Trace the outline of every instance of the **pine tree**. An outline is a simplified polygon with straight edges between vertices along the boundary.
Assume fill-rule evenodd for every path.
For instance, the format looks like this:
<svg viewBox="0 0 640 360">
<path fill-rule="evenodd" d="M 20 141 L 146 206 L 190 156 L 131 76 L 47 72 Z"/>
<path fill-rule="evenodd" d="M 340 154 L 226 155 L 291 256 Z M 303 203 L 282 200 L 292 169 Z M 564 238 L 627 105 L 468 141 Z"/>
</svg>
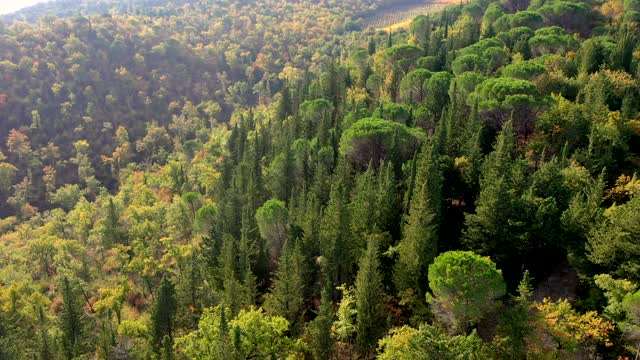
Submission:
<svg viewBox="0 0 640 360">
<path fill-rule="evenodd" d="M 426 275 L 428 266 L 436 255 L 441 201 L 442 177 L 438 168 L 438 163 L 431 145 L 425 144 L 418 159 L 415 190 L 410 205 L 409 215 L 403 231 L 403 237 L 398 246 L 399 257 L 396 265 L 395 276 L 396 286 L 400 292 L 412 289 L 420 298 L 426 291 Z"/>
<path fill-rule="evenodd" d="M 175 285 L 165 276 L 162 280 L 160 287 L 156 295 L 156 300 L 151 313 L 152 330 L 151 328 L 152 345 L 155 352 L 160 355 L 165 345 L 165 337 L 167 337 L 172 344 L 177 305 L 175 295 Z"/>
<path fill-rule="evenodd" d="M 61 288 L 63 303 L 63 309 L 60 317 L 61 323 L 60 325 L 63 333 L 63 344 L 65 355 L 67 359 L 73 359 L 82 353 L 85 347 L 86 335 L 86 327 L 85 320 L 78 294 L 76 286 L 66 276 L 62 279 Z"/>
<path fill-rule="evenodd" d="M 378 340 L 385 331 L 386 320 L 383 301 L 382 277 L 379 271 L 378 246 L 374 239 L 375 238 L 371 238 L 366 251 L 360 262 L 357 276 L 355 284 L 356 288 L 355 292 L 357 316 L 356 334 L 356 343 L 361 353 L 366 354 L 375 348 Z"/>
<path fill-rule="evenodd" d="M 304 298 L 303 297 L 304 289 L 303 272 L 304 260 L 299 243 L 294 243 L 287 241 L 279 261 L 279 265 L 274 279 L 272 288 L 270 293 L 266 295 L 264 307 L 270 314 L 281 316 L 289 321 L 291 331 L 296 335 L 301 330 Z"/>
<path fill-rule="evenodd" d="M 330 359 L 334 349 L 334 345 L 332 337 L 333 313 L 331 295 L 329 290 L 325 288 L 322 292 L 320 305 L 317 316 L 310 324 L 311 345 L 311 349 L 314 359 L 319 360 Z"/>
</svg>

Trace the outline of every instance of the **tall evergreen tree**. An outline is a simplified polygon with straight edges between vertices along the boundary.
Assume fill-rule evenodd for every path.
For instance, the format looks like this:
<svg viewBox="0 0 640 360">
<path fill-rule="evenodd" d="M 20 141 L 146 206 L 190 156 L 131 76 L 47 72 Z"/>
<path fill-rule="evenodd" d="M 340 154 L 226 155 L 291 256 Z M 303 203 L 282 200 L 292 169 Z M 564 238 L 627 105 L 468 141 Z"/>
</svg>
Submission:
<svg viewBox="0 0 640 360">
<path fill-rule="evenodd" d="M 350 226 L 347 189 L 341 176 L 337 175 L 332 183 L 329 201 L 323 212 L 321 223 L 320 236 L 320 252 L 322 256 L 323 267 L 325 274 L 335 286 L 348 282 L 354 261 L 352 257 L 353 256 Z"/>
<path fill-rule="evenodd" d="M 39 360 L 54 360 L 54 353 L 52 349 L 52 343 L 48 333 L 48 329 L 46 323 L 46 316 L 43 307 L 39 307 L 39 325 L 40 339 Z M 2 358 L 2 353 L 0 350 L 0 358 Z"/>
<path fill-rule="evenodd" d="M 401 292 L 411 290 L 420 296 L 426 292 L 426 278 L 428 266 L 437 254 L 438 229 L 440 216 L 442 177 L 438 168 L 438 161 L 435 155 L 431 144 L 425 144 L 418 158 L 416 184 L 410 205 L 409 215 L 403 231 L 403 237 L 398 246 L 399 256 L 395 271 L 395 280 L 397 288 Z"/>
<path fill-rule="evenodd" d="M 281 92 L 281 96 L 278 103 L 277 110 L 276 118 L 281 122 L 285 120 L 288 116 L 292 114 L 292 104 L 291 93 L 287 83 L 285 83 Z"/>
<path fill-rule="evenodd" d="M 376 43 L 374 38 L 373 37 L 369 37 L 368 44 L 367 49 L 368 47 L 368 53 L 370 56 L 376 53 Z"/>
<path fill-rule="evenodd" d="M 482 133 L 483 129 L 479 116 L 477 102 L 472 108 L 471 113 L 464 126 L 461 142 L 461 150 L 460 148 L 461 157 L 456 160 L 456 165 L 461 174 L 463 179 L 471 194 L 476 194 L 479 184 L 479 180 L 482 161 Z"/>
<path fill-rule="evenodd" d="M 353 237 L 356 242 L 356 252 L 362 252 L 366 247 L 366 237 L 374 231 L 376 227 L 376 219 L 371 213 L 371 209 L 376 209 L 376 197 L 377 193 L 375 172 L 371 161 L 368 168 L 364 173 L 357 175 L 353 191 L 352 198 L 349 208 L 351 224 L 350 226 Z"/>
<path fill-rule="evenodd" d="M 616 36 L 616 46 L 611 56 L 613 65 L 629 73 L 631 72 L 633 57 L 633 52 L 638 40 L 637 31 L 630 28 L 626 23 L 618 32 Z"/>
<path fill-rule="evenodd" d="M 513 173 L 515 165 L 512 153 L 515 147 L 515 141 L 512 122 L 508 120 L 498 137 L 493 152 L 488 155 L 483 164 L 480 182 L 480 192 L 475 213 L 467 214 L 465 218 L 466 230 L 463 235 L 463 239 L 468 247 L 486 255 L 491 255 L 499 265 L 509 258 L 516 246 L 514 239 L 515 235 L 508 219 L 514 219 L 517 194 L 513 191 L 514 187 L 514 178 Z"/>
<path fill-rule="evenodd" d="M 281 316 L 289 321 L 291 332 L 298 333 L 301 329 L 303 321 L 304 285 L 304 276 L 303 272 L 304 260 L 299 242 L 294 243 L 289 240 L 286 243 L 279 261 L 278 269 L 276 273 L 272 288 L 270 293 L 266 295 L 265 300 L 264 307 L 270 314 Z"/>
<path fill-rule="evenodd" d="M 199 287 L 202 282 L 202 275 L 201 266 L 202 258 L 197 255 L 194 251 L 181 267 L 176 284 L 176 295 L 178 306 L 177 322 L 184 326 L 193 326 L 197 325 L 198 317 L 201 312 L 203 300 L 205 301 L 209 299 L 203 299 L 203 294 L 199 291 Z"/>
<path fill-rule="evenodd" d="M 156 300 L 152 310 L 151 316 L 152 330 L 151 328 L 152 343 L 152 347 L 157 354 L 161 354 L 164 347 L 165 337 L 168 337 L 169 341 L 172 342 L 175 328 L 175 317 L 177 308 L 177 304 L 175 296 L 175 286 L 166 276 L 162 280 L 160 287 L 156 295 Z"/>
<path fill-rule="evenodd" d="M 333 305 L 330 292 L 328 289 L 323 289 L 321 297 L 321 301 L 317 316 L 310 324 L 310 329 L 311 341 L 310 346 L 314 359 L 319 360 L 330 359 L 334 349 L 334 345 L 331 332 L 332 332 L 333 318 Z"/>
<path fill-rule="evenodd" d="M 85 347 L 87 333 L 86 330 L 86 321 L 78 295 L 77 285 L 73 284 L 66 275 L 61 282 L 61 289 L 63 304 L 63 309 L 60 318 L 61 324 L 60 324 L 63 334 L 63 345 L 66 359 L 74 359 L 84 351 Z"/>
<path fill-rule="evenodd" d="M 523 277 L 518 286 L 518 295 L 513 298 L 513 304 L 503 315 L 503 321 L 498 327 L 498 332 L 502 335 L 509 339 L 508 346 L 511 358 L 516 359 L 526 358 L 527 352 L 527 337 L 534 330 L 531 326 L 532 317 L 531 308 L 531 299 L 532 294 L 531 281 L 528 271 L 525 271 Z"/>
<path fill-rule="evenodd" d="M 101 233 L 103 243 L 106 247 L 110 247 L 116 244 L 126 244 L 126 240 L 124 232 L 121 227 L 119 217 L 118 211 L 112 197 L 109 200 L 106 209 L 106 214 L 102 224 Z"/>
<path fill-rule="evenodd" d="M 221 266 L 219 272 L 223 275 L 222 288 L 222 297 L 226 306 L 230 309 L 231 316 L 235 316 L 239 312 L 241 305 L 243 289 L 238 276 L 237 262 L 238 250 L 235 244 L 235 239 L 229 235 L 227 235 L 224 240 L 221 257 Z"/>
<path fill-rule="evenodd" d="M 374 208 L 375 219 L 375 223 L 377 230 L 385 232 L 395 232 L 395 228 L 399 215 L 399 203 L 397 189 L 397 185 L 394 172 L 394 163 L 385 161 L 381 163 L 377 176 L 376 189 L 376 199 Z"/>
<path fill-rule="evenodd" d="M 355 293 L 356 300 L 357 320 L 356 329 L 357 333 L 356 338 L 356 343 L 360 352 L 366 354 L 373 350 L 378 340 L 384 333 L 386 326 L 386 319 L 383 301 L 382 277 L 379 271 L 378 246 L 373 237 L 369 241 L 367 249 L 359 264 L 359 268 L 355 284 L 356 288 Z"/>
<path fill-rule="evenodd" d="M 12 344 L 11 330 L 9 325 L 10 325 L 6 315 L 4 314 L 4 310 L 0 310 L 0 359 L 9 359 L 14 357 L 14 344 Z"/>
<path fill-rule="evenodd" d="M 160 360 L 175 360 L 175 356 L 173 350 L 173 342 L 171 338 L 167 335 L 165 335 L 162 340 L 160 355 Z"/>
<path fill-rule="evenodd" d="M 319 276 L 321 269 L 318 269 L 317 260 L 320 255 L 320 240 L 321 210 L 319 202 L 314 193 L 309 192 L 305 194 L 305 201 L 303 218 L 300 221 L 299 225 L 302 232 L 300 241 L 303 255 L 305 260 L 305 265 L 303 269 L 304 273 L 305 284 L 316 285 L 316 281 Z M 319 287 L 315 286 L 306 286 L 305 298 L 309 298 L 317 294 Z"/>
<path fill-rule="evenodd" d="M 250 222 L 254 219 L 250 214 L 249 210 L 245 208 L 243 214 L 239 250 L 238 265 L 239 277 L 242 281 L 243 287 L 243 291 L 241 303 L 246 306 L 250 306 L 255 304 L 257 288 L 257 279 L 253 270 L 255 267 L 257 272 L 267 272 L 268 264 L 268 257 L 264 256 L 257 258 L 259 250 L 258 245 L 256 240 L 256 236 L 252 236 L 250 229 L 249 230 Z"/>
</svg>

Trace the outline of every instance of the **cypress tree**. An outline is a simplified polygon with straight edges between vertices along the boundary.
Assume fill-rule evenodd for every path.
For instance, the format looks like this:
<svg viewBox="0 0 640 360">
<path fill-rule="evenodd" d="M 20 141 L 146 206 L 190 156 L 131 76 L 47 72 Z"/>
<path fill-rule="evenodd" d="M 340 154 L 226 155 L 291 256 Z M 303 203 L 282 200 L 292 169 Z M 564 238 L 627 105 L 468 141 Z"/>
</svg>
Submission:
<svg viewBox="0 0 640 360">
<path fill-rule="evenodd" d="M 320 305 L 317 316 L 310 324 L 311 345 L 311 349 L 314 359 L 319 360 L 330 359 L 334 349 L 334 345 L 332 337 L 333 313 L 331 295 L 329 290 L 325 288 L 322 292 Z"/>
<path fill-rule="evenodd" d="M 105 247 L 110 247 L 116 244 L 122 243 L 126 243 L 125 236 L 121 228 L 118 211 L 114 203 L 113 198 L 109 198 L 109 201 L 106 210 L 106 215 L 103 221 L 101 231 L 102 240 Z"/>
<path fill-rule="evenodd" d="M 372 37 L 370 37 L 368 41 L 368 53 L 370 56 L 376 53 L 376 46 L 375 39 Z"/>
<path fill-rule="evenodd" d="M 376 210 L 376 180 L 373 165 L 370 161 L 368 168 L 364 173 L 357 175 L 350 205 L 351 224 L 350 226 L 353 237 L 356 242 L 356 252 L 364 251 L 366 247 L 366 236 L 374 231 L 376 226 L 375 222 L 376 220 L 374 216 L 371 216 L 372 210 Z"/>
<path fill-rule="evenodd" d="M 302 231 L 301 244 L 303 255 L 305 259 L 304 273 L 305 277 L 304 284 L 315 284 L 319 274 L 319 270 L 316 262 L 320 254 L 320 248 L 319 244 L 320 234 L 321 211 L 319 202 L 313 193 L 310 192 L 306 194 L 305 212 L 300 222 L 301 231 Z M 309 298 L 315 295 L 319 289 L 315 286 L 307 286 L 305 297 Z"/>
<path fill-rule="evenodd" d="M 229 350 L 227 346 L 229 339 L 229 327 L 226 315 L 225 305 L 224 303 L 220 305 L 220 323 L 219 330 L 218 343 L 220 358 L 224 360 L 229 359 Z"/>
<path fill-rule="evenodd" d="M 288 116 L 292 114 L 292 102 L 291 97 L 290 90 L 287 83 L 285 83 L 282 91 L 281 92 L 281 96 L 279 102 L 278 102 L 276 118 L 281 122 L 285 120 Z"/>
<path fill-rule="evenodd" d="M 458 168 L 461 172 L 462 177 L 469 190 L 469 194 L 476 194 L 477 192 L 481 165 L 483 156 L 482 147 L 482 134 L 483 130 L 478 111 L 477 102 L 472 109 L 471 114 L 464 127 L 462 135 L 460 152 L 462 156 L 460 159 L 456 159 Z"/>
<path fill-rule="evenodd" d="M 239 311 L 241 306 L 242 290 L 242 286 L 237 276 L 237 249 L 235 245 L 235 240 L 230 236 L 226 236 L 223 245 L 221 259 L 221 268 L 219 270 L 223 277 L 222 287 L 224 303 L 230 308 L 231 316 L 235 316 Z"/>
<path fill-rule="evenodd" d="M 317 160 L 315 163 L 315 166 L 313 178 L 313 183 L 311 187 L 310 191 L 315 195 L 319 202 L 323 204 L 327 202 L 330 194 L 330 184 L 329 177 L 327 169 L 327 165 L 321 160 Z"/>
<path fill-rule="evenodd" d="M 198 285 L 202 283 L 202 279 L 200 265 L 200 259 L 194 251 L 184 264 L 178 275 L 176 286 L 176 294 L 177 301 L 180 310 L 177 315 L 179 324 L 183 326 L 196 326 L 198 322 L 198 318 L 202 307 L 202 295 L 198 290 Z M 118 314 L 118 324 L 120 323 Z"/>
<path fill-rule="evenodd" d="M 204 274 L 212 285 L 214 287 L 218 289 L 222 286 L 222 280 L 218 271 L 220 264 L 220 256 L 223 242 L 222 237 L 223 239 L 222 232 L 223 216 L 219 213 L 218 219 L 210 230 L 207 236 L 203 236 L 202 241 L 202 252 L 204 260 L 205 270 Z"/>
<path fill-rule="evenodd" d="M 8 314 L 5 314 L 3 309 L 0 309 L 0 359 L 11 359 L 17 357 L 17 353 L 14 333 L 12 325 L 13 325 L 9 318 Z"/>
<path fill-rule="evenodd" d="M 466 229 L 463 235 L 463 240 L 469 248 L 473 249 L 482 254 L 490 254 L 496 257 L 496 263 L 504 260 L 515 246 L 513 242 L 514 235 L 507 220 L 513 218 L 515 194 L 512 190 L 512 170 L 514 166 L 512 155 L 515 145 L 512 122 L 508 120 L 498 137 L 495 147 L 492 153 L 488 155 L 482 167 L 480 182 L 480 192 L 475 213 L 466 215 L 465 220 Z"/>
<path fill-rule="evenodd" d="M 299 243 L 294 244 L 290 241 L 287 241 L 282 253 L 271 291 L 266 297 L 264 307 L 271 314 L 281 316 L 289 321 L 291 331 L 296 334 L 301 330 L 304 298 L 303 297 L 304 288 L 303 273 L 304 260 Z"/>
<path fill-rule="evenodd" d="M 72 359 L 81 354 L 84 349 L 86 332 L 85 318 L 83 312 L 76 287 L 71 282 L 68 277 L 64 277 L 61 284 L 61 288 L 63 303 L 63 309 L 60 317 L 61 323 L 61 327 L 63 334 L 63 344 L 65 355 L 67 359 Z"/>
<path fill-rule="evenodd" d="M 462 122 L 466 115 L 465 112 L 464 99 L 458 89 L 457 81 L 453 81 L 450 97 L 450 103 L 445 113 L 446 121 L 446 154 L 453 157 L 460 151 L 462 135 L 464 127 Z"/>
<path fill-rule="evenodd" d="M 256 261 L 256 257 L 258 249 L 255 238 L 251 236 L 249 228 L 249 223 L 254 218 L 250 216 L 247 208 L 243 212 L 243 217 L 241 231 L 241 237 L 239 246 L 238 269 L 242 280 L 243 288 L 241 303 L 246 306 L 250 306 L 255 304 L 257 287 L 257 279 L 252 267 Z M 268 259 L 264 256 L 260 263 L 255 264 L 258 271 L 265 272 L 268 266 Z"/>
<path fill-rule="evenodd" d="M 160 356 L 160 360 L 174 360 L 175 358 L 173 351 L 173 342 L 171 338 L 167 335 L 165 335 L 162 340 L 162 345 Z"/>
<path fill-rule="evenodd" d="M 39 360 L 50 360 L 54 359 L 54 355 L 51 348 L 51 341 L 49 337 L 46 325 L 46 318 L 43 307 L 39 307 L 39 323 L 40 339 L 40 343 Z M 0 358 L 2 358 L 1 353 L 0 354 Z"/>
<path fill-rule="evenodd" d="M 518 295 L 513 298 L 513 304 L 503 315 L 502 323 L 498 327 L 498 332 L 509 339 L 508 345 L 511 358 L 516 359 L 526 358 L 527 352 L 527 338 L 533 330 L 531 326 L 532 315 L 531 312 L 531 303 L 530 299 L 532 295 L 531 279 L 528 271 L 525 271 L 523 277 L 518 286 Z"/>
<path fill-rule="evenodd" d="M 242 332 L 239 326 L 237 324 L 233 329 L 233 336 L 232 340 L 233 350 L 236 359 L 244 359 L 245 357 L 243 353 L 242 338 Z"/>
<path fill-rule="evenodd" d="M 323 212 L 321 223 L 320 236 L 320 250 L 323 260 L 323 266 L 325 274 L 335 286 L 340 284 L 347 283 L 351 275 L 351 270 L 354 263 L 350 227 L 350 215 L 348 205 L 348 195 L 344 178 L 337 173 L 332 184 L 328 205 Z"/>
<path fill-rule="evenodd" d="M 636 32 L 628 27 L 630 26 L 625 24 L 618 32 L 616 39 L 616 46 L 612 55 L 612 63 L 617 67 L 631 74 L 631 70 L 633 59 L 633 52 L 637 42 Z"/>
<path fill-rule="evenodd" d="M 151 328 L 152 344 L 154 350 L 158 355 L 162 355 L 162 350 L 165 345 L 165 337 L 167 337 L 172 344 L 176 311 L 177 305 L 175 295 L 175 286 L 168 278 L 164 277 L 156 296 L 156 301 L 153 307 L 151 315 L 152 329 Z"/>
<path fill-rule="evenodd" d="M 402 216 L 404 217 L 408 214 L 410 207 L 411 201 L 415 188 L 416 175 L 417 167 L 418 156 L 418 152 L 416 152 L 413 157 L 409 165 L 407 179 L 407 188 L 404 194 L 402 202 L 402 206 L 403 212 Z"/>
<path fill-rule="evenodd" d="M 393 228 L 397 223 L 399 204 L 398 205 L 396 182 L 394 174 L 394 164 L 391 162 L 382 162 L 378 171 L 376 185 L 377 190 L 375 194 L 376 198 L 374 208 L 376 229 L 383 232 L 388 231 L 393 233 L 395 229 Z"/>
<path fill-rule="evenodd" d="M 382 161 L 376 175 L 372 162 L 364 173 L 357 175 L 350 205 L 351 227 L 353 259 L 360 258 L 367 246 L 366 239 L 371 235 L 376 235 L 384 239 L 379 245 L 383 248 L 389 246 L 390 234 L 399 234 L 399 230 L 396 226 L 398 218 L 398 206 L 396 196 L 393 163 Z M 391 269 L 393 265 L 385 263 L 384 269 Z M 385 271 L 385 280 L 387 274 Z"/>
<path fill-rule="evenodd" d="M 445 8 L 443 11 L 441 20 L 444 24 L 444 35 L 443 35 L 445 39 L 448 38 L 449 26 L 449 17 Z"/>
<path fill-rule="evenodd" d="M 373 237 L 369 241 L 367 249 L 359 264 L 359 268 L 355 284 L 356 288 L 355 292 L 356 300 L 357 320 L 356 329 L 357 333 L 356 338 L 356 343 L 361 354 L 367 354 L 374 349 L 378 340 L 383 334 L 385 330 L 385 317 L 382 293 L 382 277 L 379 271 L 378 247 Z"/>
<path fill-rule="evenodd" d="M 437 244 L 441 202 L 442 176 L 438 168 L 438 161 L 430 144 L 425 144 L 418 159 L 415 187 L 409 210 L 409 215 L 403 231 L 403 237 L 398 246 L 399 256 L 395 272 L 395 280 L 397 288 L 401 292 L 411 289 L 420 296 L 426 292 L 426 275 L 428 267 L 437 253 Z"/>
</svg>

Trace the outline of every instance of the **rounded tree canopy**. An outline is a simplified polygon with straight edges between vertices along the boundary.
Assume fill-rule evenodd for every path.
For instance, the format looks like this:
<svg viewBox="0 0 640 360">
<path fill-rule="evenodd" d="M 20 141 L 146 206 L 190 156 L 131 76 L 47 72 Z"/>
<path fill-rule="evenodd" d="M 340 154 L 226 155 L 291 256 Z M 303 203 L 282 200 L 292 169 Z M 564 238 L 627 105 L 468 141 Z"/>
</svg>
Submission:
<svg viewBox="0 0 640 360">
<path fill-rule="evenodd" d="M 480 56 L 488 49 L 493 47 L 502 48 L 504 44 L 499 40 L 495 38 L 488 38 L 479 41 L 476 43 L 459 50 L 458 55 L 476 54 Z"/>
<path fill-rule="evenodd" d="M 495 106 L 499 106 L 510 102 L 511 98 L 525 96 L 534 102 L 542 100 L 539 92 L 534 84 L 524 79 L 504 78 L 491 78 L 486 80 L 476 87 L 475 91 L 468 97 L 468 104 L 473 105 L 477 101 L 481 108 L 491 108 Z"/>
<path fill-rule="evenodd" d="M 508 65 L 502 69 L 502 77 L 508 77 L 520 79 L 525 80 L 531 80 L 536 77 L 546 72 L 545 67 L 534 62 L 530 61 L 519 61 Z"/>
<path fill-rule="evenodd" d="M 530 38 L 534 36 L 534 32 L 531 28 L 522 26 L 520 27 L 516 27 L 504 32 L 499 33 L 496 37 L 502 41 L 506 45 L 509 47 L 513 47 L 516 42 L 522 39 L 528 40 Z"/>
<path fill-rule="evenodd" d="M 404 161 L 412 157 L 422 141 L 426 139 L 426 135 L 422 129 L 416 128 L 410 128 L 403 124 L 377 118 L 364 118 L 356 122 L 343 132 L 340 142 L 340 153 L 348 158 L 352 162 L 366 167 L 371 160 L 377 162 L 384 159 Z"/>
<path fill-rule="evenodd" d="M 410 119 L 410 114 L 408 106 L 402 105 L 392 102 L 386 102 L 376 109 L 373 114 L 373 117 L 380 118 L 396 122 L 403 124 L 407 124 Z M 422 88 L 422 84 L 420 84 L 419 89 Z"/>
<path fill-rule="evenodd" d="M 433 298 L 428 294 L 427 299 L 432 305 L 443 304 L 451 304 L 452 306 L 445 305 L 443 309 L 449 308 L 456 327 L 462 328 L 479 320 L 496 305 L 496 300 L 506 294 L 506 287 L 501 270 L 496 269 L 496 264 L 487 257 L 480 256 L 470 251 L 450 251 L 439 255 L 429 267 L 428 272 L 429 285 L 433 294 Z"/>
<path fill-rule="evenodd" d="M 482 83 L 487 77 L 482 74 L 477 72 L 469 71 L 456 76 L 454 81 L 457 87 L 457 90 L 462 93 L 465 98 L 466 98 L 474 91 L 478 84 Z"/>
<path fill-rule="evenodd" d="M 383 54 L 385 60 L 389 65 L 400 68 L 406 72 L 410 66 L 414 65 L 416 61 L 421 55 L 423 53 L 422 49 L 415 46 L 406 44 L 392 46 L 385 50 Z"/>
<path fill-rule="evenodd" d="M 475 54 L 469 54 L 458 57 L 454 60 L 452 64 L 452 71 L 456 76 L 466 72 L 477 71 L 483 70 L 485 65 L 483 60 L 479 56 Z"/>
<path fill-rule="evenodd" d="M 511 15 L 510 19 L 510 23 L 512 28 L 519 27 L 527 27 L 535 30 L 539 28 L 543 25 L 543 20 L 542 16 L 535 12 L 531 11 L 522 11 Z"/>
</svg>

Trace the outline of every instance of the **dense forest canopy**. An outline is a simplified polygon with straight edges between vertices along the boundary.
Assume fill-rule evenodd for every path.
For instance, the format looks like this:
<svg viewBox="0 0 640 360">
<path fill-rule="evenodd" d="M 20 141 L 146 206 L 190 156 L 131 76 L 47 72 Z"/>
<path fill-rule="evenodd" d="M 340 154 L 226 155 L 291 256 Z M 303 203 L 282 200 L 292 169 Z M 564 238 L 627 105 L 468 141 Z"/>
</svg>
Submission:
<svg viewBox="0 0 640 360">
<path fill-rule="evenodd" d="M 610 359 L 636 356 L 640 351 L 640 162 L 640 0 L 472 0 L 416 17 L 404 25 L 379 30 L 365 24 L 363 17 L 405 9 L 412 1 L 56 0 L 1 17 L 0 28 L 0 359 L 549 359 Z"/>
</svg>

